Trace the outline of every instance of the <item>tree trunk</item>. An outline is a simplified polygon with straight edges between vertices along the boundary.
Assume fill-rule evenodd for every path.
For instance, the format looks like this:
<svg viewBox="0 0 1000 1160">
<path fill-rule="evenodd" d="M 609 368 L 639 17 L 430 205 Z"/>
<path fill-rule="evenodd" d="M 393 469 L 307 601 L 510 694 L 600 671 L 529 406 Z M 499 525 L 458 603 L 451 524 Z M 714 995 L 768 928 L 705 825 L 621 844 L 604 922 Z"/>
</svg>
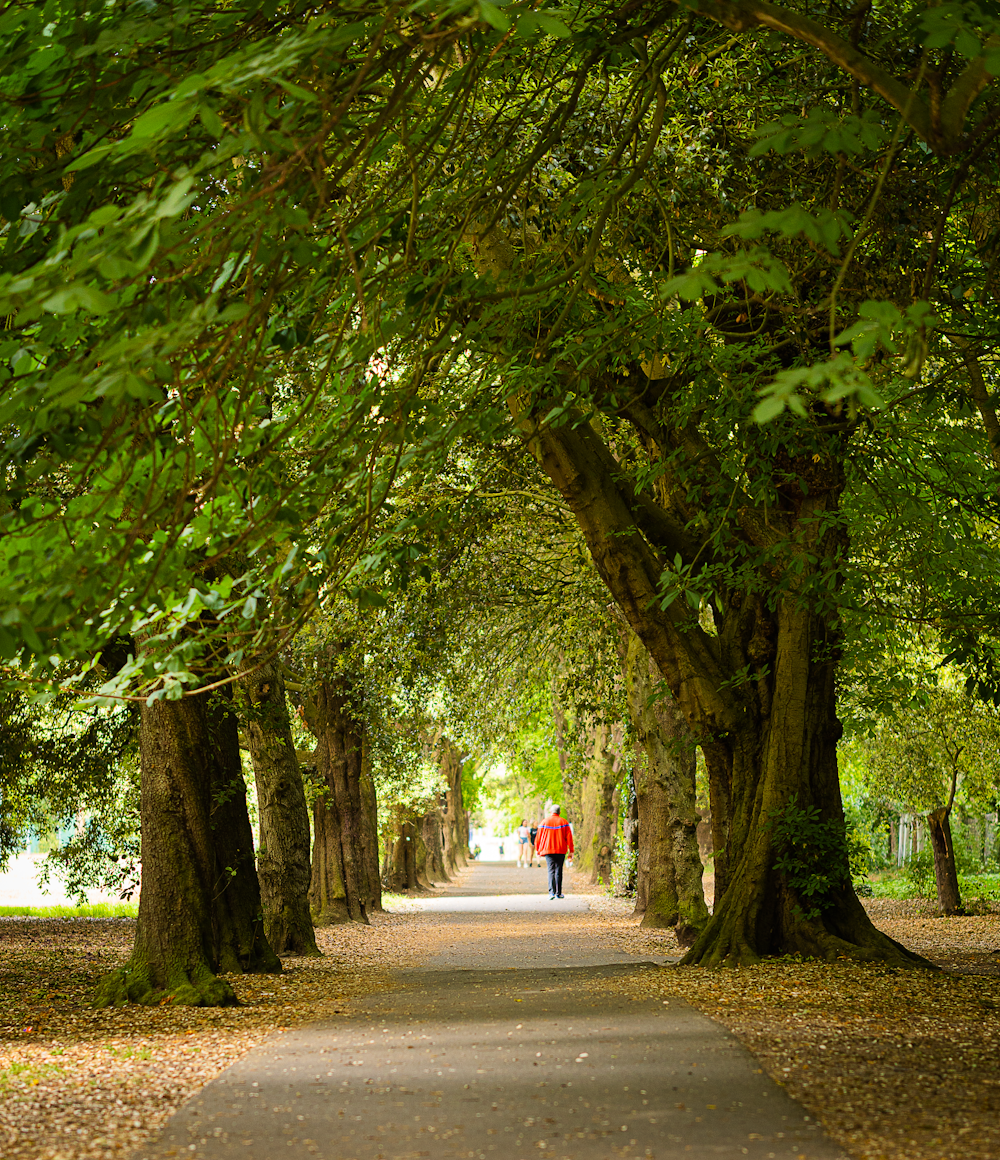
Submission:
<svg viewBox="0 0 1000 1160">
<path fill-rule="evenodd" d="M 367 885 L 368 895 L 366 907 L 368 915 L 383 912 L 379 860 L 377 797 L 371 770 L 370 749 L 367 730 L 363 730 L 362 744 L 362 764 L 360 778 L 360 789 L 362 812 L 362 839 L 365 868 L 364 879 Z"/>
<path fill-rule="evenodd" d="M 277 955 L 319 955 L 309 908 L 308 894 L 311 880 L 309 817 L 300 767 L 292 736 L 285 697 L 284 679 L 277 661 L 271 661 L 243 676 L 241 683 L 247 704 L 246 735 L 256 782 L 260 832 L 260 843 L 257 856 L 266 937 Z"/>
<path fill-rule="evenodd" d="M 443 826 L 443 817 L 441 808 L 429 811 L 421 820 L 419 828 L 427 853 L 426 870 L 429 883 L 449 881 L 445 864 Z"/>
<path fill-rule="evenodd" d="M 399 833 L 393 845 L 389 870 L 385 880 L 386 888 L 393 892 L 400 893 L 420 890 L 425 888 L 421 872 L 426 863 L 426 848 L 413 821 L 407 820 L 400 825 Z"/>
<path fill-rule="evenodd" d="M 961 912 L 962 906 L 950 822 L 950 807 L 942 807 L 927 814 L 927 819 L 933 852 L 938 903 L 941 913 L 945 915 L 953 915 Z"/>
<path fill-rule="evenodd" d="M 583 870 L 589 870 L 591 882 L 607 884 L 611 879 L 611 865 L 614 855 L 617 826 L 617 790 L 621 766 L 621 729 L 602 722 L 593 724 L 590 729 L 590 757 L 581 799 L 582 813 L 580 847 L 586 847 L 586 859 L 578 867 Z"/>
<path fill-rule="evenodd" d="M 322 788 L 314 803 L 314 841 L 312 875 L 309 900 L 316 924 L 323 925 L 352 921 L 367 923 L 369 914 L 381 897 L 378 881 L 371 882 L 372 867 L 377 865 L 377 829 L 372 818 L 370 797 L 365 787 L 363 723 L 357 718 L 346 677 L 341 676 L 336 681 L 321 679 L 315 701 L 309 708 L 310 725 L 317 737 L 316 757 L 318 774 Z"/>
<path fill-rule="evenodd" d="M 762 643 L 756 660 L 771 669 L 756 682 L 757 692 L 741 725 L 705 747 L 710 772 L 726 771 L 712 801 L 713 832 L 717 853 L 717 892 L 714 913 L 683 962 L 707 965 L 754 962 L 764 954 L 793 953 L 830 960 L 842 956 L 924 966 L 924 961 L 876 929 L 858 900 L 851 883 L 835 749 L 842 729 L 835 713 L 834 664 L 836 635 L 829 614 L 815 617 L 790 595 L 771 613 L 750 597 L 744 629 Z M 804 809 L 816 811 L 793 845 L 775 840 L 777 820 Z M 827 884 L 818 894 L 806 894 L 802 888 L 818 874 Z M 728 805 L 728 825 L 721 827 L 717 816 Z M 719 861 L 720 839 L 726 843 L 725 856 Z M 823 855 L 808 853 L 827 842 Z M 787 868 L 775 872 L 779 861 Z"/>
<path fill-rule="evenodd" d="M 448 737 L 441 735 L 437 742 L 439 763 L 446 789 L 446 798 L 444 822 L 444 859 L 446 871 L 452 875 L 468 864 L 469 829 L 467 816 L 464 808 L 462 789 L 462 764 L 460 751 Z"/>
<path fill-rule="evenodd" d="M 624 668 L 626 690 L 633 729 L 641 744 L 645 758 L 636 770 L 636 792 L 639 816 L 639 852 L 637 911 L 642 904 L 642 926 L 656 928 L 676 926 L 679 944 L 689 947 L 709 919 L 702 886 L 702 868 L 697 839 L 698 816 L 695 805 L 696 746 L 676 703 L 664 688 L 661 674 L 635 634 L 630 632 Z"/>
<path fill-rule="evenodd" d="M 628 801 L 623 826 L 620 862 L 623 868 L 622 879 L 618 887 L 618 892 L 626 896 L 637 891 L 639 838 L 639 815 L 634 772 L 630 772 L 627 782 Z"/>
<path fill-rule="evenodd" d="M 133 952 L 127 966 L 102 980 L 95 1000 L 100 1007 L 130 1002 L 217 1006 L 237 1004 L 233 989 L 216 973 L 279 972 L 282 966 L 266 940 L 261 919 L 261 900 L 240 759 L 237 720 L 227 691 L 143 704 L 140 725 L 141 780 L 142 884 Z"/>
<path fill-rule="evenodd" d="M 573 511 L 597 569 L 627 621 L 651 655 L 704 752 L 712 784 L 711 805 L 719 884 L 714 913 L 683 961 L 708 965 L 756 962 L 762 955 L 796 953 L 828 959 L 845 956 L 923 966 L 927 963 L 876 929 L 854 894 L 850 879 L 836 761 L 836 743 L 842 730 L 836 715 L 834 679 L 840 641 L 837 612 L 827 594 L 848 548 L 838 506 L 845 479 L 835 430 L 820 455 L 808 442 L 799 457 L 785 447 L 770 482 L 777 506 L 763 507 L 742 493 L 725 530 L 758 560 L 745 588 L 718 586 L 709 626 L 684 598 L 665 601 L 661 585 L 667 561 L 716 554 L 715 540 L 699 540 L 681 480 L 660 477 L 653 495 L 635 489 L 592 424 L 568 415 L 559 426 L 539 425 L 518 396 L 508 402 L 539 463 Z M 816 869 L 829 883 L 821 898 L 804 905 L 795 888 L 796 874 L 774 872 L 781 855 L 772 835 L 774 820 L 792 807 L 818 811 L 819 825 L 840 830 L 840 849 Z M 634 421 L 661 463 L 676 447 L 709 464 L 689 428 L 659 428 L 656 417 L 637 398 Z M 729 571 L 735 586 L 741 573 Z"/>
</svg>

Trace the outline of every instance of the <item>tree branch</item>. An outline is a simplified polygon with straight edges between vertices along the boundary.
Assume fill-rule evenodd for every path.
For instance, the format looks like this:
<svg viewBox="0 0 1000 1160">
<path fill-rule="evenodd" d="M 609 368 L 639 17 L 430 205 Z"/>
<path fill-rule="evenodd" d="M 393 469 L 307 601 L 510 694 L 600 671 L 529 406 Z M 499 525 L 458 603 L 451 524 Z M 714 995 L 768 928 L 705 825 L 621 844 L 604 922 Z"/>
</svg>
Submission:
<svg viewBox="0 0 1000 1160">
<path fill-rule="evenodd" d="M 983 57 L 978 57 L 971 60 L 955 81 L 941 105 L 941 126 L 945 136 L 956 140 L 961 137 L 968 111 L 977 98 L 990 84 L 993 78 L 986 70 Z M 987 47 L 994 47 L 1000 43 L 1000 37 L 992 34 L 986 41 Z"/>
<path fill-rule="evenodd" d="M 631 626 L 659 666 L 671 690 L 695 730 L 723 732 L 737 728 L 746 710 L 737 691 L 727 687 L 720 663 L 718 642 L 704 631 L 682 601 L 675 601 L 659 614 L 662 565 L 639 528 L 640 522 L 652 520 L 655 506 L 637 505 L 631 486 L 625 487 L 620 467 L 595 430 L 579 415 L 557 428 L 540 426 L 516 395 L 507 400 L 512 415 L 545 472 L 573 510 L 597 569 Z M 684 545 L 683 529 L 664 510 L 656 508 L 656 525 L 678 550 Z"/>
<path fill-rule="evenodd" d="M 934 132 L 929 108 L 925 102 L 915 97 L 910 88 L 859 50 L 847 40 L 815 21 L 762 0 L 696 0 L 695 7 L 700 14 L 736 32 L 746 31 L 755 26 L 763 26 L 782 33 L 816 48 L 838 67 L 881 96 L 901 114 L 908 125 L 924 140 L 933 147 L 941 144 Z"/>
</svg>

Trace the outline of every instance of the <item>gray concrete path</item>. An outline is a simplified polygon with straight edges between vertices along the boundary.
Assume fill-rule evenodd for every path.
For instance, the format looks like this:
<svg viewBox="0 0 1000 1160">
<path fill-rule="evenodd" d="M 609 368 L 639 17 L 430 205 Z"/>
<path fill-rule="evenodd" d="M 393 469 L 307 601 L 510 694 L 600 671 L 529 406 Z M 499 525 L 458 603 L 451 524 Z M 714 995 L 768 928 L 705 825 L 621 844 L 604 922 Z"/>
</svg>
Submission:
<svg viewBox="0 0 1000 1160">
<path fill-rule="evenodd" d="M 568 894 L 562 899 L 550 899 L 547 889 L 547 873 L 544 863 L 522 868 L 508 862 L 474 862 L 458 882 L 435 888 L 432 894 L 407 899 L 391 908 L 398 913 L 416 912 L 427 913 L 536 913 L 555 914 L 588 911 L 589 896 Z M 571 872 L 568 868 L 563 890 L 570 890 Z"/>
<path fill-rule="evenodd" d="M 567 870 L 563 899 L 549 900 L 545 867 L 520 869 L 510 862 L 475 863 L 464 871 L 460 880 L 426 895 L 391 904 L 396 913 L 419 913 L 436 920 L 435 929 L 427 931 L 434 950 L 423 962 L 426 969 L 528 969 L 619 964 L 640 962 L 634 955 L 596 944 L 592 937 L 596 922 L 588 916 L 590 896 L 572 893 L 573 874 Z M 663 965 L 677 960 L 666 956 L 647 956 L 647 960 Z"/>
<path fill-rule="evenodd" d="M 275 1036 L 234 1065 L 184 1106 L 139 1156 L 148 1160 L 184 1156 L 204 1160 L 308 1160 L 415 1160 L 426 1157 L 448 1160 L 611 1160 L 622 1156 L 666 1160 L 750 1157 L 754 1160 L 844 1160 L 844 1155 L 725 1030 L 681 1001 L 630 1000 L 623 985 L 634 974 L 663 968 L 589 945 L 578 911 L 538 915 L 534 901 L 528 911 L 434 913 L 434 921 L 456 931 L 455 947 L 440 946 L 428 967 L 398 973 L 396 990 L 353 1001 L 354 1016 L 331 1025 L 317 1025 Z M 498 947 L 491 969 L 473 969 L 469 942 L 456 936 L 466 923 L 492 924 L 499 916 L 504 923 L 530 923 L 534 942 L 558 941 L 562 962 L 538 966 L 511 960 L 506 938 L 485 940 Z M 484 897 L 489 882 L 510 886 L 508 870 L 475 865 L 463 884 L 438 898 Z M 434 969 L 450 953 L 456 961 Z"/>
</svg>

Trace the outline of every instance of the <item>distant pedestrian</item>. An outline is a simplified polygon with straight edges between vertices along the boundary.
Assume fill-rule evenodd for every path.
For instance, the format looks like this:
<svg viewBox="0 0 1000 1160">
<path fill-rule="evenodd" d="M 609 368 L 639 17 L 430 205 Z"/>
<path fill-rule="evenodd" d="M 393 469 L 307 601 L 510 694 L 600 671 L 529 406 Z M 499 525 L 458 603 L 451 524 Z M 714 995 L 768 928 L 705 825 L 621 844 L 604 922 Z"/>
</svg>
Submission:
<svg viewBox="0 0 1000 1160">
<path fill-rule="evenodd" d="M 518 856 L 517 863 L 519 868 L 527 864 L 529 860 L 530 835 L 530 831 L 525 819 L 522 818 L 521 823 L 517 831 L 518 843 Z"/>
<path fill-rule="evenodd" d="M 564 863 L 567 853 L 572 855 L 574 850 L 573 836 L 570 824 L 561 817 L 561 806 L 555 805 L 551 815 L 542 824 L 537 833 L 536 844 L 537 853 L 545 855 L 548 868 L 549 899 L 563 898 L 562 888 Z"/>
<path fill-rule="evenodd" d="M 534 822 L 530 828 L 529 832 L 530 842 L 530 848 L 529 866 L 533 866 L 534 858 L 536 855 L 536 840 L 538 832 L 538 825 Z"/>
</svg>

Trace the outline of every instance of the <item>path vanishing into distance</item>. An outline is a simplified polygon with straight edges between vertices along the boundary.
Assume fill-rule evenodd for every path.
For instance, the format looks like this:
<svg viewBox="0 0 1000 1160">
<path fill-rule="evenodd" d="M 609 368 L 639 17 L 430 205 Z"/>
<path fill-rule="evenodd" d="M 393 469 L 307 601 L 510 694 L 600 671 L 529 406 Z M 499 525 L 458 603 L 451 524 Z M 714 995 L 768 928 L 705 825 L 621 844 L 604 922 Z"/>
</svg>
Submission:
<svg viewBox="0 0 1000 1160">
<path fill-rule="evenodd" d="M 626 992 L 638 973 L 663 971 L 665 962 L 597 948 L 572 920 L 589 907 L 586 895 L 549 901 L 543 869 L 520 869 L 509 863 L 474 863 L 459 883 L 403 904 L 403 911 L 434 910 L 436 940 L 420 967 L 395 971 L 393 989 L 352 999 L 349 1017 L 275 1034 L 194 1095 L 137 1155 L 137 1160 L 184 1156 L 207 1160 L 415 1160 L 426 1157 L 453 1160 L 610 1160 L 614 1157 L 845 1160 L 845 1155 L 724 1028 L 679 999 L 638 999 Z"/>
</svg>

